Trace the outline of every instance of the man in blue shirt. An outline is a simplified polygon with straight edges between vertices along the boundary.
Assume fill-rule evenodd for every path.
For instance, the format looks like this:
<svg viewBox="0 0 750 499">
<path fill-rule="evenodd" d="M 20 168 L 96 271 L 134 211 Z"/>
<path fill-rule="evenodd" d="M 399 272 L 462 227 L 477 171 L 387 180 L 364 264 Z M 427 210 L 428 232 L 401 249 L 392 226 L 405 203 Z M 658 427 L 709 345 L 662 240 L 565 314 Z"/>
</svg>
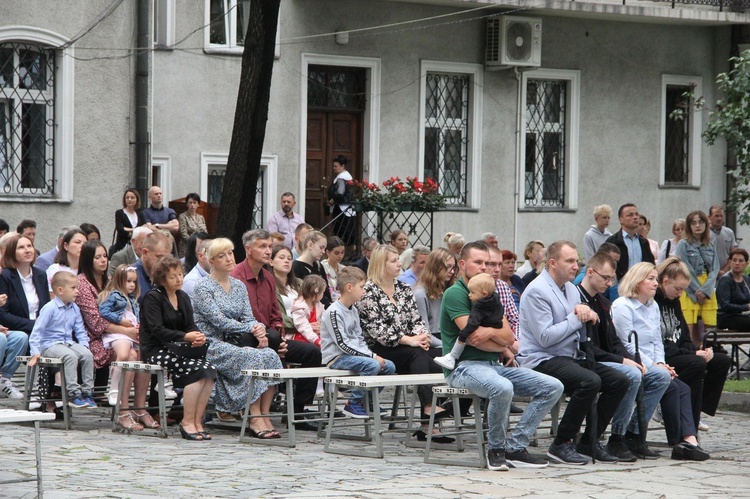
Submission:
<svg viewBox="0 0 750 499">
<path fill-rule="evenodd" d="M 617 262 L 616 276 L 620 280 L 630 268 L 636 264 L 642 262 L 656 263 L 650 249 L 648 241 L 640 237 L 636 232 L 640 225 L 640 220 L 637 206 L 631 203 L 626 203 L 619 208 L 618 213 L 621 229 L 606 241 L 615 244 L 620 250 L 621 259 Z"/>
<path fill-rule="evenodd" d="M 179 233 L 179 224 L 175 211 L 170 208 L 163 206 L 162 195 L 162 191 L 160 187 L 156 186 L 152 186 L 149 190 L 148 195 L 151 205 L 142 211 L 147 223 L 144 225 L 153 231 L 162 230 L 167 230 L 175 236 Z"/>
</svg>

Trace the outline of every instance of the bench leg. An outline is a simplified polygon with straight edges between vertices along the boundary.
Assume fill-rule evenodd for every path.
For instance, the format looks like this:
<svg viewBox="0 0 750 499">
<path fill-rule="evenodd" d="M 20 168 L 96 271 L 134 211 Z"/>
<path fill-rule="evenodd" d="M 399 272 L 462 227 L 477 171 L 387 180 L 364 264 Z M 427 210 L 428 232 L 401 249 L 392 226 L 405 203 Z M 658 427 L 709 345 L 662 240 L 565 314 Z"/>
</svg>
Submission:
<svg viewBox="0 0 750 499">
<path fill-rule="evenodd" d="M 61 382 L 60 384 L 61 388 L 61 396 L 63 407 L 64 423 L 64 427 L 67 431 L 71 429 L 71 409 L 69 405 L 69 399 L 68 395 L 67 388 L 64 366 L 60 364 L 59 374 L 60 372 Z"/>
<path fill-rule="evenodd" d="M 251 395 L 254 391 L 254 379 L 252 376 L 250 379 L 249 390 L 244 413 L 242 419 L 241 429 L 240 434 L 240 442 L 243 442 L 245 438 L 245 435 L 248 423 L 248 418 L 250 417 Z"/>
<path fill-rule="evenodd" d="M 167 438 L 167 416 L 165 394 L 165 370 L 163 369 L 156 372 L 158 388 L 159 414 L 161 424 L 160 425 L 160 437 Z"/>
<path fill-rule="evenodd" d="M 43 498 L 43 485 L 42 466 L 41 455 L 40 432 L 40 428 L 39 421 L 34 421 L 34 434 L 35 444 L 36 460 L 37 482 L 37 490 L 38 498 L 41 499 Z"/>
<path fill-rule="evenodd" d="M 286 382 L 287 416 L 287 423 L 289 447 L 296 447 L 296 431 L 294 423 L 295 416 L 294 403 L 294 394 L 293 379 L 287 379 Z"/>
<path fill-rule="evenodd" d="M 376 388 L 370 391 L 373 398 L 373 412 L 375 413 L 370 416 L 374 418 L 374 428 L 376 443 L 376 457 L 380 458 L 384 458 L 382 439 L 382 427 L 379 396 L 379 390 Z"/>
</svg>

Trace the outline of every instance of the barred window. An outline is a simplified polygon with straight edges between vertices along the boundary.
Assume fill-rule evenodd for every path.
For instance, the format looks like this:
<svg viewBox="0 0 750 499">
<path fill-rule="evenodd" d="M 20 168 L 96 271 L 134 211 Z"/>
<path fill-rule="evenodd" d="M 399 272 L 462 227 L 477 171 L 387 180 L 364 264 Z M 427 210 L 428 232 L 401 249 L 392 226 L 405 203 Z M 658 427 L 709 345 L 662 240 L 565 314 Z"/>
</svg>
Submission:
<svg viewBox="0 0 750 499">
<path fill-rule="evenodd" d="M 689 180 L 690 160 L 689 148 L 692 113 L 686 112 L 680 120 L 668 118 L 665 124 L 665 132 L 664 163 L 665 167 L 664 180 L 664 185 L 687 185 Z M 689 86 L 675 85 L 666 85 L 666 105 L 665 112 L 668 117 L 675 110 L 683 108 L 686 100 L 683 95 L 693 89 Z"/>
<path fill-rule="evenodd" d="M 467 205 L 468 195 L 468 164 L 470 133 L 471 134 L 469 116 L 471 75 L 459 74 L 428 72 L 426 76 L 426 85 L 424 127 L 424 176 L 433 178 L 437 181 L 441 193 L 445 196 L 447 205 L 462 206 Z"/>
<path fill-rule="evenodd" d="M 0 195 L 33 195 L 52 196 L 55 192 L 55 51 L 44 46 L 17 42 L 0 42 Z"/>
</svg>

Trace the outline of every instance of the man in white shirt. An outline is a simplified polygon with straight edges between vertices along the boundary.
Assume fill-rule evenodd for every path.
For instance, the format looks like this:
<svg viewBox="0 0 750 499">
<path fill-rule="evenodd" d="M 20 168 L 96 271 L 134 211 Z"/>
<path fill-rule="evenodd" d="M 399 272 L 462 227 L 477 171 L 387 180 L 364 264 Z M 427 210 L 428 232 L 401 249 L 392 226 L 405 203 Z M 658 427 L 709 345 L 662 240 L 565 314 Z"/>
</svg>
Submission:
<svg viewBox="0 0 750 499">
<path fill-rule="evenodd" d="M 184 277 L 182 289 L 193 301 L 193 294 L 198 281 L 209 275 L 211 268 L 206 254 L 206 250 L 212 242 L 212 238 L 202 239 L 199 245 L 196 254 L 198 260 L 198 264 L 194 266 L 192 270 Z"/>
</svg>

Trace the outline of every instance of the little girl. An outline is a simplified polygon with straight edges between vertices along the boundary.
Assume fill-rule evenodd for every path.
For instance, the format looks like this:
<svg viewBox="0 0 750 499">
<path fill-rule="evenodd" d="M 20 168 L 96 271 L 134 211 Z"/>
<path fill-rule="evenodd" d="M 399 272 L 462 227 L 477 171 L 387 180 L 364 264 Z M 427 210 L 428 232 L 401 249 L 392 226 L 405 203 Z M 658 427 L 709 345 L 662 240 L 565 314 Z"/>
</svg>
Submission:
<svg viewBox="0 0 750 499">
<path fill-rule="evenodd" d="M 292 317 L 297 333 L 287 333 L 287 339 L 308 342 L 320 347 L 320 323 L 324 311 L 324 307 L 321 301 L 327 288 L 327 283 L 323 278 L 314 274 L 305 277 L 300 287 L 298 296 L 292 306 L 291 311 Z"/>
</svg>

